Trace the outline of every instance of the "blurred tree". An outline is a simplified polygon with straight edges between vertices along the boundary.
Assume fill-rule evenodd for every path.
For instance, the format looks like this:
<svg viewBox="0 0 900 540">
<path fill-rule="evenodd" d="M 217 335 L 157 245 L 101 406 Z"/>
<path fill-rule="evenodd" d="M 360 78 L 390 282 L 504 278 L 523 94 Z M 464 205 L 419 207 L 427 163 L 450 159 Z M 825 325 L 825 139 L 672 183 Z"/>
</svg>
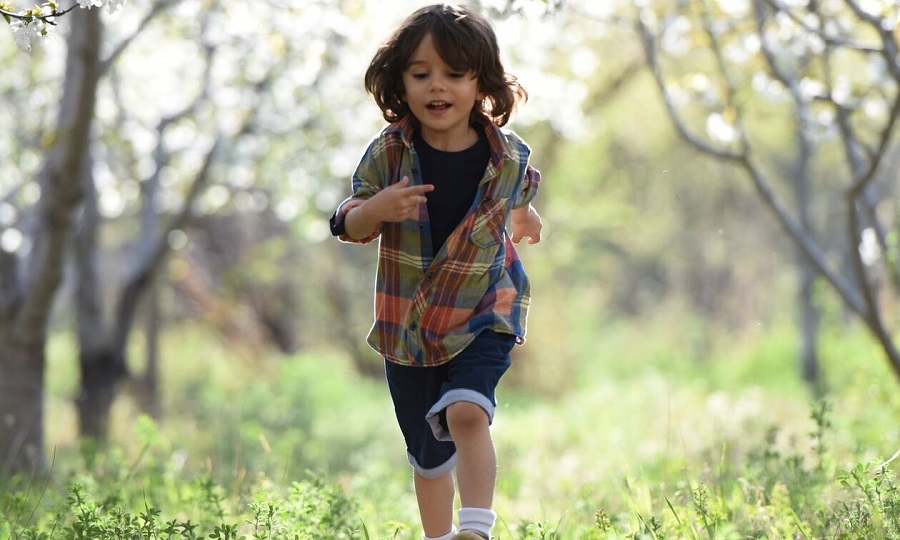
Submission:
<svg viewBox="0 0 900 540">
<path fill-rule="evenodd" d="M 112 83 L 116 114 L 109 133 L 124 134 L 138 124 L 154 143 L 150 164 L 135 142 L 118 136 L 102 141 L 107 166 L 115 177 L 140 179 L 140 204 L 133 215 L 122 211 L 115 219 L 101 220 L 96 206 L 104 197 L 92 196 L 85 205 L 78 249 L 79 291 L 75 302 L 82 369 L 82 388 L 78 401 L 82 435 L 104 440 L 108 431 L 108 416 L 119 382 L 125 381 L 146 410 L 159 416 L 156 344 L 160 316 L 147 318 L 145 370 L 142 376 L 129 371 L 127 353 L 140 300 L 154 291 L 155 277 L 175 244 L 187 242 L 186 230 L 193 230 L 198 223 L 211 245 L 226 246 L 201 266 L 209 276 L 235 275 L 242 266 L 252 269 L 239 287 L 215 280 L 211 291 L 189 288 L 193 293 L 224 299 L 206 303 L 204 311 L 215 320 L 241 320 L 226 313 L 250 313 L 250 324 L 240 325 L 236 336 L 227 324 L 221 328 L 225 337 L 258 344 L 259 328 L 267 330 L 263 339 L 288 349 L 292 347 L 292 331 L 284 321 L 292 321 L 290 285 L 283 280 L 264 279 L 280 262 L 253 248 L 266 245 L 264 240 L 283 234 L 286 228 L 273 214 L 266 180 L 255 175 L 268 153 L 268 146 L 260 144 L 265 136 L 273 143 L 280 131 L 305 130 L 306 118 L 299 125 L 287 122 L 273 110 L 276 88 L 289 74 L 291 63 L 306 53 L 287 41 L 282 28 L 259 28 L 269 43 L 261 48 L 258 35 L 247 35 L 231 22 L 237 18 L 250 22 L 246 10 L 207 1 L 179 4 L 185 12 L 174 14 L 157 27 L 175 35 L 171 45 L 191 52 L 183 65 L 197 93 L 178 96 L 181 107 L 149 118 L 122 95 L 139 82 L 133 73 L 120 73 Z M 95 238 L 102 223 L 136 222 L 140 225 L 122 243 L 129 262 L 121 281 L 103 284 L 95 277 L 101 258 Z M 313 84 L 337 64 L 321 64 L 312 77 Z M 246 200 L 245 207 L 234 214 L 228 202 Z M 114 298 L 112 309 L 103 309 L 104 299 Z M 173 186 L 171 180 L 175 173 L 184 180 Z M 85 184 L 96 185 L 99 179 L 90 177 Z M 230 309 L 235 303 L 250 309 Z M 280 125 L 277 129 L 269 123 L 276 118 Z M 275 299 L 285 301 L 277 309 Z M 207 144 L 211 134 L 217 140 Z"/>
<path fill-rule="evenodd" d="M 115 397 L 118 384 L 128 378 L 133 378 L 126 363 L 128 339 L 134 327 L 140 299 L 153 289 L 154 278 L 170 250 L 169 235 L 187 225 L 194 202 L 208 182 L 210 170 L 218 143 L 212 143 L 186 195 L 180 211 L 166 224 L 161 224 L 160 215 L 154 208 L 162 172 L 172 157 L 164 142 L 165 133 L 176 122 L 194 112 L 200 101 L 206 98 L 212 51 L 208 46 L 205 50 L 205 68 L 199 97 L 189 101 L 185 108 L 161 119 L 157 128 L 157 146 L 153 153 L 154 167 L 148 178 L 143 179 L 140 215 L 141 225 L 137 233 L 125 277 L 121 282 L 109 282 L 103 279 L 99 265 L 102 248 L 98 238 L 105 220 L 99 208 L 101 199 L 97 189 L 95 154 L 99 151 L 110 151 L 103 145 L 91 144 L 80 175 L 83 203 L 73 238 L 73 256 L 76 284 L 74 308 L 79 350 L 80 392 L 76 400 L 81 435 L 103 441 L 107 436 L 109 411 Z M 154 3 L 138 25 L 135 33 L 125 38 L 109 57 L 104 60 L 102 75 L 107 76 L 114 68 L 116 59 L 147 25 L 173 3 L 167 1 Z M 156 359 L 150 354 L 144 377 L 138 381 L 145 389 L 145 409 L 158 416 Z M 112 309 L 105 309 L 104 300 L 108 296 L 116 299 Z"/>
<path fill-rule="evenodd" d="M 347 148 L 356 151 L 373 132 L 354 108 L 362 104 L 361 92 L 347 92 L 347 78 L 357 79 L 359 50 L 342 46 L 355 29 L 340 3 L 291 6 L 273 3 L 279 18 L 245 5 L 185 0 L 155 2 L 143 10 L 127 9 L 128 17 L 105 29 L 96 10 L 74 10 L 66 19 L 71 25 L 65 64 L 38 50 L 21 62 L 27 69 L 7 72 L 3 109 L 40 102 L 32 114 L 17 115 L 11 131 L 4 134 L 4 154 L 15 167 L 0 171 L 0 183 L 8 190 L 0 201 L 0 382 L 0 471 L 43 468 L 43 410 L 44 350 L 55 294 L 63 279 L 67 245 L 72 247 L 73 309 L 78 338 L 82 385 L 76 401 L 83 434 L 103 439 L 107 433 L 110 408 L 121 381 L 147 396 L 147 409 L 158 414 L 155 343 L 161 310 L 154 303 L 154 280 L 173 248 L 190 248 L 190 222 L 211 224 L 206 232 L 222 245 L 236 243 L 226 215 L 264 215 L 248 236 L 249 247 L 227 262 L 233 268 L 252 256 L 254 263 L 245 274 L 226 268 L 215 270 L 246 291 L 225 300 L 246 302 L 270 339 L 289 349 L 296 346 L 291 332 L 298 324 L 290 290 L 297 282 L 314 291 L 320 281 L 312 272 L 283 272 L 316 260 L 313 250 L 256 249 L 288 231 L 315 244 L 328 232 L 321 214 L 338 200 L 339 185 L 328 181 L 336 168 L 349 169 Z M 132 373 L 127 357 L 141 298 L 150 296 L 145 375 Z M 46 115 L 55 94 L 54 83 L 61 79 L 65 67 L 59 121 Z M 42 160 L 37 191 L 28 180 L 33 158 Z M 18 72 L 32 77 L 25 84 L 11 79 Z M 318 320 L 316 304 L 305 309 Z M 221 293 L 216 284 L 202 295 Z M 147 24 L 162 15 L 164 24 Z M 277 253 L 291 253 L 291 261 Z"/>
<path fill-rule="evenodd" d="M 818 1 L 784 3 L 779 0 L 725 2 L 705 0 L 700 2 L 659 3 L 639 9 L 637 19 L 648 63 L 679 136 L 703 153 L 741 168 L 749 176 L 759 196 L 795 243 L 802 258 L 799 264 L 804 377 L 814 383 L 818 376 L 815 343 L 819 317 L 813 299 L 813 273 L 825 279 L 851 311 L 858 315 L 879 342 L 893 371 L 900 377 L 900 356 L 881 311 L 884 286 L 898 286 L 897 262 L 898 246 L 889 242 L 892 212 L 877 208 L 880 203 L 889 204 L 891 180 L 884 166 L 900 108 L 898 45 L 894 29 L 900 8 L 890 2 Z M 833 218 L 814 224 L 810 209 L 821 204 L 830 205 L 830 186 L 822 182 L 838 167 L 845 167 L 842 231 Z M 772 120 L 789 111 L 792 123 L 775 120 L 781 129 L 793 132 L 793 142 L 772 131 Z M 794 145 L 792 164 L 778 163 L 787 145 Z M 778 185 L 793 186 L 787 192 Z M 838 254 L 837 265 L 830 254 Z"/>
<path fill-rule="evenodd" d="M 24 265 L 20 267 L 15 255 L 4 251 L 2 270 L 3 295 L 0 300 L 0 418 L 0 455 L 3 471 L 44 470 L 43 423 L 45 348 L 49 315 L 57 289 L 62 279 L 64 256 L 75 211 L 82 199 L 80 179 L 89 150 L 97 84 L 101 70 L 99 50 L 103 31 L 97 12 L 77 10 L 71 18 L 74 22 L 70 33 L 65 75 L 54 139 L 45 153 L 36 179 L 42 193 L 34 213 L 36 217 L 32 234 L 33 246 Z"/>
<path fill-rule="evenodd" d="M 7 357 L 0 364 L 17 375 L 2 378 L 12 401 L 0 403 L 0 412 L 7 420 L 4 425 L 11 435 L 0 440 L 10 443 L 2 448 L 5 470 L 43 469 L 43 414 L 44 343 L 54 298 L 61 280 L 68 244 L 73 243 L 78 282 L 75 320 L 78 326 L 81 391 L 77 401 L 81 431 L 84 435 L 102 439 L 106 434 L 108 414 L 117 383 L 127 375 L 124 349 L 133 324 L 138 299 L 146 290 L 167 249 L 165 230 L 160 238 L 151 238 L 152 228 L 145 230 L 140 256 L 135 259 L 130 278 L 123 287 L 112 330 L 106 323 L 101 298 L 103 280 L 97 276 L 97 232 L 100 220 L 94 173 L 95 167 L 92 131 L 94 126 L 99 84 L 122 53 L 147 24 L 172 2 L 166 1 L 153 4 L 133 34 L 124 39 L 105 57 L 100 53 L 105 33 L 97 10 L 80 10 L 73 12 L 68 41 L 68 54 L 60 106 L 60 117 L 38 178 L 40 195 L 28 249 L 3 249 L 6 260 L 4 282 L 10 284 L 4 338 L 28 344 L 25 352 Z M 187 201 L 196 197 L 209 166 L 208 159 Z M 183 225 L 187 211 L 173 221 L 171 229 Z M 17 261 L 16 252 L 28 254 L 22 261 Z"/>
</svg>

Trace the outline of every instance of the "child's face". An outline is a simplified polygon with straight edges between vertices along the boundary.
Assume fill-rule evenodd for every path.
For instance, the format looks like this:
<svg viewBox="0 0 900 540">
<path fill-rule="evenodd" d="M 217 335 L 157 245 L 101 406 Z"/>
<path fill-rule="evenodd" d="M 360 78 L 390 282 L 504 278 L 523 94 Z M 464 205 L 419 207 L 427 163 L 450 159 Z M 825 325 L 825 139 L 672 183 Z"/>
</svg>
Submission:
<svg viewBox="0 0 900 540">
<path fill-rule="evenodd" d="M 434 46 L 431 34 L 426 34 L 415 50 L 403 75 L 404 97 L 412 113 L 420 123 L 422 136 L 431 144 L 452 147 L 444 149 L 463 149 L 471 144 L 469 120 L 471 112 L 476 103 L 484 97 L 478 88 L 478 81 L 472 71 L 462 72 L 453 69 L 445 63 L 438 53 Z M 461 145 L 463 148 L 451 148 Z"/>
</svg>

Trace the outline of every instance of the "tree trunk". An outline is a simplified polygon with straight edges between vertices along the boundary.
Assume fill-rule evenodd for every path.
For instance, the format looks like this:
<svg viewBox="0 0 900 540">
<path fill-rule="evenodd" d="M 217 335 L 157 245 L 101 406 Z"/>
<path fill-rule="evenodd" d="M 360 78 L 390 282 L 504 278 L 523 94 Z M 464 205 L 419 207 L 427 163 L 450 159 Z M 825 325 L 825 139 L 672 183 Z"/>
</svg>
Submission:
<svg viewBox="0 0 900 540">
<path fill-rule="evenodd" d="M 79 342 L 79 364 L 81 376 L 81 389 L 76 401 L 80 430 L 82 435 L 101 440 L 105 438 L 109 409 L 114 395 L 105 372 L 113 376 L 115 363 L 115 353 L 105 346 L 106 330 L 103 325 L 101 301 L 98 295 L 99 288 L 93 266 L 96 249 L 96 231 L 99 220 L 96 205 L 92 169 L 94 164 L 90 148 L 90 130 L 87 129 L 82 156 L 81 166 L 76 171 L 70 171 L 80 188 L 85 202 L 74 244 L 76 265 L 78 272 L 76 311 Z M 103 27 L 99 17 L 99 10 L 79 10 L 73 12 L 69 63 L 83 63 L 83 83 L 85 91 L 80 97 L 85 107 L 93 111 L 96 100 L 96 89 L 102 73 L 100 54 Z M 73 48 L 78 55 L 77 60 L 70 55 Z M 86 120 L 89 126 L 93 118 L 92 113 Z"/>
<path fill-rule="evenodd" d="M 801 370 L 803 380 L 808 383 L 815 393 L 819 394 L 823 390 L 818 355 L 818 340 L 821 317 L 817 306 L 815 306 L 813 294 L 816 275 L 805 260 L 798 261 L 800 277 L 799 304 L 800 304 Z"/>
<path fill-rule="evenodd" d="M 64 80 L 54 143 L 46 152 L 36 180 L 42 192 L 36 208 L 37 216 L 32 234 L 33 244 L 27 260 L 26 271 L 17 276 L 17 283 L 8 287 L 15 290 L 10 303 L 4 301 L 0 339 L 0 456 L 4 473 L 44 471 L 43 427 L 45 350 L 48 322 L 54 299 L 62 278 L 65 247 L 69 238 L 73 213 L 81 201 L 82 195 L 79 177 L 90 143 L 90 133 L 94 112 L 99 61 L 100 25 L 98 11 L 77 9 L 72 13 Z"/>
<path fill-rule="evenodd" d="M 8 332 L 4 332 L 0 346 L 0 477 L 16 472 L 29 473 L 45 470 L 43 427 L 44 392 L 43 387 L 45 359 L 42 340 L 29 342 L 16 338 Z"/>
<path fill-rule="evenodd" d="M 800 368 L 802 378 L 817 396 L 824 391 L 820 370 L 818 344 L 821 316 L 820 311 L 814 302 L 815 269 L 799 248 L 796 254 L 796 263 L 798 279 L 799 332 L 801 344 L 800 353 Z M 814 149 L 814 122 L 798 88 L 797 83 L 793 82 L 790 87 L 794 103 L 794 111 L 796 120 L 797 152 L 794 169 L 788 177 L 793 178 L 794 194 L 798 220 L 803 229 L 809 234 L 813 233 L 811 214 L 811 206 L 813 198 L 811 165 Z"/>
<path fill-rule="evenodd" d="M 158 421 L 162 418 L 162 408 L 159 390 L 159 335 L 161 312 L 160 308 L 158 287 L 156 283 L 152 283 L 147 293 L 147 315 L 145 329 L 146 351 L 146 370 L 141 381 L 143 391 L 142 409 L 153 418 Z"/>
<path fill-rule="evenodd" d="M 74 259 L 77 276 L 75 309 L 79 351 L 78 359 L 81 377 L 80 391 L 76 401 L 80 432 L 82 436 L 101 441 L 107 439 L 109 411 L 115 396 L 115 385 L 122 370 L 117 363 L 116 354 L 109 344 L 109 331 L 104 322 L 102 292 L 97 273 L 96 255 L 97 251 L 97 230 L 101 221 L 97 206 L 97 196 L 92 172 L 93 160 L 89 151 L 84 158 L 79 181 L 82 188 L 84 203 L 74 240 Z"/>
<path fill-rule="evenodd" d="M 116 393 L 117 383 L 123 378 L 124 374 L 121 367 L 124 363 L 117 353 L 107 348 L 83 351 L 79 355 L 79 361 L 81 377 L 81 390 L 76 402 L 81 436 L 104 442 L 108 437 L 109 415 Z"/>
</svg>

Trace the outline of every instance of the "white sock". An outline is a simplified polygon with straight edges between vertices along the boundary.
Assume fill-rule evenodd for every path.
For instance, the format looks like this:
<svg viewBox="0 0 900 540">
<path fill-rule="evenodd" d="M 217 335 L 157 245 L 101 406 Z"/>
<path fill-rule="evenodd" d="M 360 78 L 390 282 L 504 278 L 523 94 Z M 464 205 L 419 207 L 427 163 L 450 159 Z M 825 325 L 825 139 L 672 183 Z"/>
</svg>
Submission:
<svg viewBox="0 0 900 540">
<path fill-rule="evenodd" d="M 459 524 L 460 530 L 470 530 L 479 532 L 490 537 L 490 532 L 496 519 L 496 513 L 490 509 L 468 507 L 459 509 Z"/>
<path fill-rule="evenodd" d="M 424 532 L 422 536 L 423 540 L 451 540 L 452 537 L 457 531 L 455 527 L 452 527 L 450 532 L 444 535 L 437 537 L 429 537 L 424 534 Z"/>
</svg>

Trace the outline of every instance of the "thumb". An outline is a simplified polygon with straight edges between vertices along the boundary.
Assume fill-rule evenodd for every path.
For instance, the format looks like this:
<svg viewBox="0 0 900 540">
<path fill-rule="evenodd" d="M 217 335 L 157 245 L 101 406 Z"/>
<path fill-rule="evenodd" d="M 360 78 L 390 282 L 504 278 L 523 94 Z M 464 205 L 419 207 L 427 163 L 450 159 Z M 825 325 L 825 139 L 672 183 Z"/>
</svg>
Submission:
<svg viewBox="0 0 900 540">
<path fill-rule="evenodd" d="M 405 187 L 408 185 L 410 180 L 408 176 L 404 176 L 400 181 L 393 185 L 394 188 L 397 189 Z"/>
</svg>

